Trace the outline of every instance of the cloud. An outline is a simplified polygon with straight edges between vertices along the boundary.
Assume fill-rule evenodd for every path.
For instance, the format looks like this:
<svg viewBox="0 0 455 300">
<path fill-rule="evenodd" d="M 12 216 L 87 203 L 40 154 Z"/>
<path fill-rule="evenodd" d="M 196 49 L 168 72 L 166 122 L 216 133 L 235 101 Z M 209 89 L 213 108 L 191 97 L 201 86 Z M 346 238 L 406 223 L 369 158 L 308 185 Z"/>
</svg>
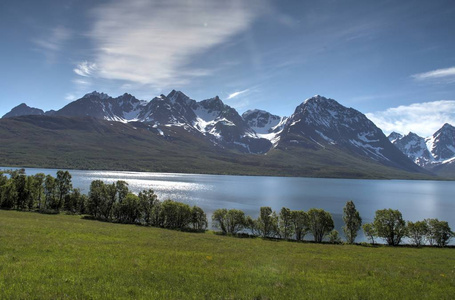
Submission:
<svg viewBox="0 0 455 300">
<path fill-rule="evenodd" d="M 246 90 L 239 91 L 229 94 L 227 98 L 225 99 L 229 100 L 234 98 L 242 94 L 249 92 L 249 89 L 244 89 Z"/>
<path fill-rule="evenodd" d="M 188 84 L 195 78 L 212 75 L 213 69 L 191 69 L 190 65 L 196 56 L 201 54 L 213 47 L 223 44 L 248 28 L 260 13 L 263 0 L 245 1 L 240 0 L 228 1 L 199 0 L 195 1 L 167 0 L 146 1 L 142 0 L 122 1 L 116 0 L 95 9 L 92 14 L 95 21 L 89 35 L 96 47 L 94 62 L 98 68 L 97 75 L 101 78 L 127 81 L 140 84 L 145 84 L 161 88 Z"/>
<path fill-rule="evenodd" d="M 448 79 L 455 80 L 455 67 L 451 67 L 449 68 L 439 69 L 423 73 L 415 74 L 411 76 L 413 78 L 417 80 Z"/>
<path fill-rule="evenodd" d="M 65 95 L 65 100 L 69 102 L 71 102 L 77 99 L 77 98 L 74 94 L 68 93 Z"/>
<path fill-rule="evenodd" d="M 52 29 L 47 33 L 46 37 L 37 38 L 33 40 L 34 44 L 38 46 L 40 51 L 43 52 L 46 57 L 48 62 L 54 62 L 56 58 L 58 52 L 61 51 L 66 41 L 71 38 L 72 34 L 70 30 L 62 26 L 59 26 Z"/>
<path fill-rule="evenodd" d="M 86 61 L 79 63 L 75 69 L 72 70 L 78 75 L 85 77 L 91 77 L 91 76 L 97 69 L 97 68 L 95 63 L 91 63 L 87 61 Z"/>
<path fill-rule="evenodd" d="M 372 113 L 368 113 L 365 115 L 387 134 L 388 134 L 394 131 L 404 134 L 406 134 L 411 131 L 423 137 L 427 137 L 433 135 L 437 130 L 441 128 L 444 123 L 449 123 L 455 125 L 455 100 L 441 100 L 432 102 L 416 103 L 405 106 L 400 106 L 388 109 L 384 111 L 380 111 Z"/>
</svg>

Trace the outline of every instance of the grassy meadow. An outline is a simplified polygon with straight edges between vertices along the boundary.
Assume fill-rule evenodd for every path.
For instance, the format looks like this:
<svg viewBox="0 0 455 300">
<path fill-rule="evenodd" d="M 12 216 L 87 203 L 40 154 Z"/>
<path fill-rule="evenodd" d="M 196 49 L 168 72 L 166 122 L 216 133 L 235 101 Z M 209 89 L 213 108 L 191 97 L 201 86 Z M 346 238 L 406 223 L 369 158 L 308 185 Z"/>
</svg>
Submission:
<svg viewBox="0 0 455 300">
<path fill-rule="evenodd" d="M 190 233 L 131 225 L 114 224 L 83 219 L 79 216 L 53 215 L 12 211 L 0 211 L 0 299 L 174 299 L 451 299 L 455 293 L 455 249 L 367 246 L 334 245 L 264 240 L 259 238 L 234 238 L 211 233 Z"/>
</svg>

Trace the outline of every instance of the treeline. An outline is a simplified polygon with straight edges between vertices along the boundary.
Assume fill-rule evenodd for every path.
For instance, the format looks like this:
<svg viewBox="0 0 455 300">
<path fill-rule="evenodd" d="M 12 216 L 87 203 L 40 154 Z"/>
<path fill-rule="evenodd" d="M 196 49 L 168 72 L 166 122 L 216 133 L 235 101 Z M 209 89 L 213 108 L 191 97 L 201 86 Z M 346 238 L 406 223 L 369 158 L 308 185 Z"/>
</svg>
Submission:
<svg viewBox="0 0 455 300">
<path fill-rule="evenodd" d="M 45 213 L 58 213 L 62 211 L 72 214 L 82 214 L 89 215 L 96 219 L 111 222 L 135 224 L 140 224 L 165 228 L 187 230 L 205 230 L 208 224 L 205 212 L 199 207 L 195 206 L 191 207 L 187 204 L 169 200 L 159 201 L 153 190 L 145 190 L 136 195 L 129 191 L 128 184 L 124 181 L 118 181 L 111 184 L 107 184 L 100 180 L 96 180 L 91 183 L 88 195 L 83 194 L 72 186 L 72 175 L 67 171 L 58 171 L 56 177 L 40 173 L 32 176 L 25 176 L 23 169 L 13 171 L 3 171 L 0 175 L 0 208 L 5 209 L 30 210 Z"/>
<path fill-rule="evenodd" d="M 0 172 L 0 208 L 5 209 L 30 210 L 46 213 L 57 213 L 64 211 L 68 213 L 89 215 L 96 219 L 111 222 L 138 224 L 174 229 L 204 231 L 208 225 L 206 214 L 201 208 L 170 200 L 160 201 L 152 189 L 144 190 L 137 195 L 129 191 L 128 184 L 124 181 L 107 184 L 100 180 L 96 180 L 91 183 L 88 195 L 83 194 L 72 186 L 72 175 L 67 171 L 58 171 L 55 177 L 41 173 L 31 176 L 26 176 L 23 170 L 10 170 Z M 321 209 L 314 208 L 307 211 L 290 209 L 283 207 L 278 214 L 269 207 L 261 207 L 258 218 L 254 219 L 238 209 L 216 209 L 212 216 L 213 226 L 220 229 L 221 233 L 234 235 L 243 234 L 268 238 L 303 241 L 308 234 L 312 235 L 315 242 L 319 243 L 326 240 L 332 243 L 342 243 L 339 233 L 335 228 L 331 214 Z M 454 235 L 447 222 L 436 219 L 427 219 L 416 222 L 404 221 L 402 215 L 398 210 L 386 209 L 376 211 L 374 222 L 362 225 L 362 219 L 353 202 L 349 200 L 343 210 L 343 232 L 347 243 L 353 244 L 361 227 L 365 235 L 375 245 L 375 239 L 380 238 L 390 245 L 397 246 L 407 237 L 416 246 L 427 244 L 445 247 Z"/>
</svg>

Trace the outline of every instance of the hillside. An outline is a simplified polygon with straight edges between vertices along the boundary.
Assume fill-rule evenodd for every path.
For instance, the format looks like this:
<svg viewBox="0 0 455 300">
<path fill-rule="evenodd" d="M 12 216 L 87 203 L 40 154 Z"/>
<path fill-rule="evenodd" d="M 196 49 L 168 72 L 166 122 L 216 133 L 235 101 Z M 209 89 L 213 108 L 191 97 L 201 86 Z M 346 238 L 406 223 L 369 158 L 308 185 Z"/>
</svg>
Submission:
<svg viewBox="0 0 455 300">
<path fill-rule="evenodd" d="M 320 299 L 449 299 L 455 293 L 453 271 L 454 260 L 453 249 L 393 247 L 371 247 L 270 241 L 257 238 L 236 238 L 216 235 L 212 233 L 189 233 L 130 225 L 113 224 L 83 219 L 79 216 L 49 215 L 11 211 L 0 211 L 0 299 L 52 299 L 59 298 L 82 299 L 202 299 Z"/>
<path fill-rule="evenodd" d="M 126 123 L 102 120 L 89 117 L 24 116 L 20 117 L 0 119 L 0 165 L 12 167 L 32 167 L 123 170 L 194 173 L 291 176 L 366 178 L 432 178 L 424 173 L 410 172 L 387 166 L 364 156 L 356 155 L 347 151 L 340 151 L 336 145 L 328 145 L 324 147 L 303 147 L 292 143 L 285 148 L 278 147 L 271 150 L 265 155 L 243 153 L 238 151 L 214 146 L 211 140 L 205 138 L 200 132 L 188 131 L 181 127 L 154 126 L 148 123 L 138 122 Z"/>
</svg>

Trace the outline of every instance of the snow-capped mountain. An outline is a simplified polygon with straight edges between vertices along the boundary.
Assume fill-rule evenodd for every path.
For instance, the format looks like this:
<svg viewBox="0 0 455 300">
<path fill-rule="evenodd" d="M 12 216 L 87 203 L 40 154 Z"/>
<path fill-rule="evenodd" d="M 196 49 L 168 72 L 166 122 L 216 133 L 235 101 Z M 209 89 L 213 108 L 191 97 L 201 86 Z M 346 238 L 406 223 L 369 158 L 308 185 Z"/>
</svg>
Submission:
<svg viewBox="0 0 455 300">
<path fill-rule="evenodd" d="M 80 117 L 87 116 L 112 121 L 128 122 L 129 121 L 137 121 L 140 113 L 147 104 L 147 101 L 138 100 L 133 96 L 126 93 L 116 98 L 113 98 L 106 94 L 94 91 L 94 92 L 84 95 L 82 98 L 70 103 L 61 109 L 52 114 L 56 116 L 76 116 Z"/>
<path fill-rule="evenodd" d="M 436 166 L 446 164 L 450 164 L 455 162 L 455 127 L 446 123 L 437 131 L 432 136 L 425 138 L 421 137 L 411 132 L 404 136 L 398 137 L 394 135 L 389 135 L 389 138 L 396 147 L 420 166 L 430 169 L 434 168 Z"/>
<path fill-rule="evenodd" d="M 44 111 L 40 109 L 34 108 L 28 106 L 24 103 L 21 104 L 15 107 L 9 112 L 3 116 L 3 118 L 7 118 L 25 115 L 44 115 Z"/>
<path fill-rule="evenodd" d="M 404 136 L 401 134 L 396 132 L 392 132 L 388 137 L 388 139 L 391 140 L 389 141 L 393 143 L 397 140 L 401 139 Z"/>
<path fill-rule="evenodd" d="M 256 109 L 252 110 L 248 110 L 242 114 L 242 118 L 246 121 L 250 128 L 254 130 L 259 137 L 265 138 L 271 141 L 275 144 L 277 142 L 277 138 L 283 129 L 288 117 L 281 117 L 270 113 L 263 110 Z"/>
<path fill-rule="evenodd" d="M 334 100 L 317 95 L 308 99 L 296 108 L 295 112 L 287 121 L 282 132 L 279 137 L 278 147 L 282 148 L 293 147 L 303 147 L 317 149 L 324 149 L 327 147 L 336 147 L 364 157 L 370 158 L 383 164 L 409 170 L 416 170 L 418 167 L 414 164 L 395 147 L 390 142 L 379 128 L 363 114 L 352 108 L 348 108 L 343 106 Z"/>
<path fill-rule="evenodd" d="M 402 135 L 394 132 L 387 137 L 398 149 L 406 155 L 417 164 L 421 166 L 424 166 L 432 160 L 432 157 L 429 151 L 428 151 L 425 139 L 421 137 L 414 133 L 410 132 L 406 135 Z"/>
<path fill-rule="evenodd" d="M 315 96 L 307 100 L 297 107 L 293 115 L 289 118 L 277 116 L 261 110 L 250 110 L 241 115 L 233 108 L 225 104 L 218 96 L 199 102 L 190 98 L 182 92 L 173 90 L 167 95 L 161 95 L 149 101 L 139 100 L 127 93 L 115 98 L 103 93 L 92 92 L 56 111 L 45 112 L 46 115 L 69 117 L 91 117 L 96 119 L 126 123 L 130 122 L 134 126 L 140 126 L 139 122 L 152 131 L 168 139 L 182 138 L 182 130 L 190 134 L 195 142 L 201 139 L 217 147 L 236 150 L 245 153 L 265 154 L 274 148 L 283 151 L 296 147 L 302 147 L 310 151 L 317 151 L 330 147 L 346 155 L 374 161 L 381 164 L 413 172 L 421 172 L 420 168 L 395 147 L 390 142 L 378 128 L 364 115 L 352 108 L 346 108 L 334 100 L 319 96 Z M 23 114 L 29 114 L 25 110 Z"/>
</svg>

